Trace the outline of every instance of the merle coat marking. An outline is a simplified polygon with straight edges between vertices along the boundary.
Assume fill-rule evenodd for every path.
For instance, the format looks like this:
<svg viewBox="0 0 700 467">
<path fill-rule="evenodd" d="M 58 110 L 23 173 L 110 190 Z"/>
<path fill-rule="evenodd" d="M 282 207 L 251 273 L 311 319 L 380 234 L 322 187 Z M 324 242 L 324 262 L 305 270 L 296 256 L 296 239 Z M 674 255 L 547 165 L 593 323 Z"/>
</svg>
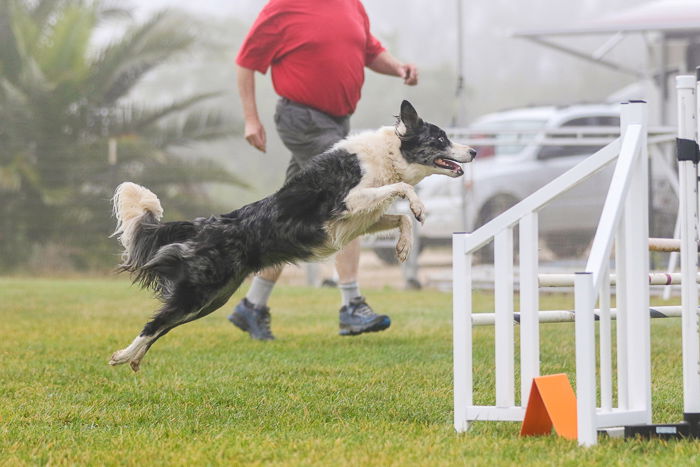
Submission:
<svg viewBox="0 0 700 467">
<path fill-rule="evenodd" d="M 273 195 L 226 214 L 197 220 L 161 223 L 162 210 L 158 198 L 146 188 L 126 181 L 118 187 L 114 199 L 114 209 L 118 222 L 116 232 L 124 248 L 120 270 L 129 271 L 142 286 L 152 288 L 163 302 L 163 306 L 128 347 L 114 353 L 110 361 L 112 365 L 128 363 L 136 372 L 143 357 L 153 343 L 175 327 L 207 315 L 225 304 L 247 276 L 268 266 L 323 258 L 336 252 L 357 236 L 398 227 L 400 234 L 396 249 L 400 260 L 405 261 L 411 246 L 411 222 L 407 216 L 384 214 L 397 197 L 407 199 L 414 216 L 422 223 L 425 210 L 412 187 L 427 175 L 440 174 L 456 177 L 464 174 L 460 164 L 473 160 L 476 151 L 468 147 L 450 142 L 443 130 L 420 119 L 410 103 L 404 100 L 397 124 L 347 138 L 313 160 Z"/>
</svg>

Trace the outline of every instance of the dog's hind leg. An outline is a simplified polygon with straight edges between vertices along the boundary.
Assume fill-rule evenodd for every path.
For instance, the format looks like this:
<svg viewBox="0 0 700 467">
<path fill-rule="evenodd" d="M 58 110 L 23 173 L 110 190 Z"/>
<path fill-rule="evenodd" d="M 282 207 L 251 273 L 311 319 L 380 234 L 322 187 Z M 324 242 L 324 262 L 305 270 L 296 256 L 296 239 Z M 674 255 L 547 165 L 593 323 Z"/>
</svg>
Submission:
<svg viewBox="0 0 700 467">
<path fill-rule="evenodd" d="M 150 346 L 158 337 L 141 334 L 135 338 L 129 346 L 124 349 L 116 351 L 111 357 L 109 364 L 113 366 L 122 364 L 129 363 L 133 371 L 138 371 L 141 360 Z"/>
<path fill-rule="evenodd" d="M 163 306 L 156 314 L 144 327 L 142 331 L 129 346 L 114 353 L 109 361 L 110 365 L 129 363 L 133 371 L 138 371 L 141 360 L 154 342 L 175 327 L 197 318 L 200 312 L 210 300 L 205 291 L 193 289 L 182 283 L 175 287 L 171 296 L 168 297 Z"/>
<path fill-rule="evenodd" d="M 129 346 L 121 350 L 116 351 L 110 359 L 109 364 L 114 366 L 126 363 L 129 363 L 133 371 L 138 371 L 141 360 L 151 346 L 156 340 L 164 335 L 171 329 L 185 322 L 184 317 L 188 315 L 186 309 L 179 308 L 169 300 L 163 307 L 154 317 L 151 321 L 146 324 L 142 331 L 132 342 Z"/>
<path fill-rule="evenodd" d="M 139 336 L 127 347 L 114 353 L 111 358 L 109 364 L 114 365 L 129 363 L 133 371 L 138 371 L 141 361 L 154 342 L 174 328 L 178 326 L 205 316 L 211 313 L 225 304 L 228 299 L 237 289 L 245 278 L 244 274 L 242 277 L 231 281 L 224 286 L 213 289 L 207 293 L 201 289 L 195 290 L 187 287 L 179 286 L 157 314 L 145 326 Z"/>
</svg>

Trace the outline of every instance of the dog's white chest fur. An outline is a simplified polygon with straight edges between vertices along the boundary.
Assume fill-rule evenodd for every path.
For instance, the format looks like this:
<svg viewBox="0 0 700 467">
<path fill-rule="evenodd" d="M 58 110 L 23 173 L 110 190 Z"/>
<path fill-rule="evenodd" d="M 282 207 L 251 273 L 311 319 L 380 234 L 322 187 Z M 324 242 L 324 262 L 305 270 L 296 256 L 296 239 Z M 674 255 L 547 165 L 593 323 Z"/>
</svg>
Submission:
<svg viewBox="0 0 700 467">
<path fill-rule="evenodd" d="M 430 168 L 423 165 L 407 163 L 400 152 L 400 141 L 396 134 L 394 127 L 384 127 L 377 131 L 364 133 L 354 136 L 339 143 L 335 148 L 341 149 L 358 157 L 362 173 L 361 181 L 350 190 L 344 201 L 347 209 L 343 215 L 323 224 L 329 240 L 323 246 L 314 251 L 315 256 L 324 257 L 336 252 L 358 236 L 374 231 L 373 227 L 380 221 L 397 197 L 407 198 L 413 193 L 412 186 L 431 173 Z"/>
</svg>

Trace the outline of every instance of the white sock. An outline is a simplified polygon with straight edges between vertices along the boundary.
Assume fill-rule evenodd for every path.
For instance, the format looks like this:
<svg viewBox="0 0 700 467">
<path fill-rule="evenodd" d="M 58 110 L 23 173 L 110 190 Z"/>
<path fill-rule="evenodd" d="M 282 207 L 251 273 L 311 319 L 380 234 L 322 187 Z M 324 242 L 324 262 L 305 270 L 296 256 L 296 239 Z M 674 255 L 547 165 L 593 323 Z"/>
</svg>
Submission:
<svg viewBox="0 0 700 467">
<path fill-rule="evenodd" d="M 275 285 L 275 282 L 269 281 L 257 276 L 253 278 L 251 286 L 246 295 L 246 299 L 257 308 L 261 308 L 266 306 Z"/>
<path fill-rule="evenodd" d="M 346 283 L 339 283 L 337 287 L 341 290 L 342 306 L 347 306 L 353 298 L 360 297 L 360 292 L 359 287 L 357 281 Z"/>
</svg>

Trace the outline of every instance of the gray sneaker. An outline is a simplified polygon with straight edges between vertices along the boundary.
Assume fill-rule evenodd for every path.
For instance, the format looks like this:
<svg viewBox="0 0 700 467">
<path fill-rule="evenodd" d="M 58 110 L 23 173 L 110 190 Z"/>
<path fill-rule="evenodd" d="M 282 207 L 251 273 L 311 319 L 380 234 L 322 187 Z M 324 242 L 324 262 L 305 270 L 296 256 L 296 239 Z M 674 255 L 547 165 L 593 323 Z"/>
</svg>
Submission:
<svg viewBox="0 0 700 467">
<path fill-rule="evenodd" d="M 244 297 L 239 304 L 234 309 L 231 315 L 229 315 L 228 320 L 240 329 L 249 333 L 250 337 L 257 340 L 275 340 L 270 328 L 271 321 L 270 310 L 267 306 L 257 308 Z"/>
<path fill-rule="evenodd" d="M 366 302 L 364 297 L 357 297 L 352 299 L 348 305 L 341 307 L 339 312 L 340 330 L 339 334 L 345 336 L 349 336 L 361 334 L 367 332 L 376 332 L 384 330 L 390 326 L 391 322 L 390 318 L 385 315 L 379 315 L 375 313 Z"/>
</svg>

